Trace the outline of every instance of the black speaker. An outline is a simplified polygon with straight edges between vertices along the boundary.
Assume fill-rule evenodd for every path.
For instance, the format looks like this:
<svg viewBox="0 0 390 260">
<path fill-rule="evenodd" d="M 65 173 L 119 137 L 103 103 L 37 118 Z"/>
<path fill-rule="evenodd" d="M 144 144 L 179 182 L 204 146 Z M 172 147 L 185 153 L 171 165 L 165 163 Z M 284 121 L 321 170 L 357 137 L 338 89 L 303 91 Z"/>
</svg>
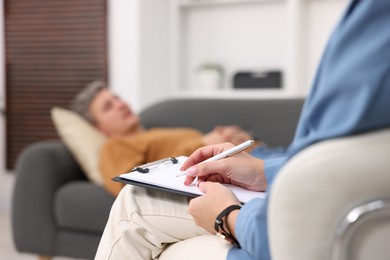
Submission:
<svg viewBox="0 0 390 260">
<path fill-rule="evenodd" d="M 282 88 L 282 71 L 241 71 L 243 72 L 238 72 L 234 75 L 233 82 L 233 88 L 236 89 L 275 89 Z"/>
</svg>

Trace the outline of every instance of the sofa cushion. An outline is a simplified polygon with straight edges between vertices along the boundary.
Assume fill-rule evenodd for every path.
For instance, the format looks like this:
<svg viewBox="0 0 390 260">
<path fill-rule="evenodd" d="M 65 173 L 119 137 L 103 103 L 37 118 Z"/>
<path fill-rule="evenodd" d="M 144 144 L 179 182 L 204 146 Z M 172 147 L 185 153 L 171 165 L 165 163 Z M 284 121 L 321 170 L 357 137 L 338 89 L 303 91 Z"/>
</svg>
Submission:
<svg viewBox="0 0 390 260">
<path fill-rule="evenodd" d="M 86 181 L 73 181 L 63 186 L 57 191 L 55 199 L 55 205 L 54 209 L 56 222 L 60 228 L 100 233 L 102 233 L 107 222 L 110 210 L 115 198 L 109 194 L 101 187 L 90 183 Z"/>
<path fill-rule="evenodd" d="M 51 111 L 52 120 L 58 133 L 84 171 L 89 180 L 97 184 L 102 185 L 104 180 L 100 174 L 98 164 L 99 164 L 100 152 L 101 148 L 107 139 L 104 135 L 88 122 L 80 116 L 74 112 L 69 110 L 57 107 L 53 107 Z"/>
</svg>

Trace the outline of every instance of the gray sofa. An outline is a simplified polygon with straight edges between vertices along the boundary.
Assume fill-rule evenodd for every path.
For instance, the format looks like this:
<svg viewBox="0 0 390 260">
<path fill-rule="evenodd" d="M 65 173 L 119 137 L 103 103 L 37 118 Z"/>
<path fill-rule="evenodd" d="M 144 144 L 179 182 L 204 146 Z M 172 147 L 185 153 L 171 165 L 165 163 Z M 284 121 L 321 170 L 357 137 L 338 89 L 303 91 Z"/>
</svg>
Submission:
<svg viewBox="0 0 390 260">
<path fill-rule="evenodd" d="M 18 251 L 32 253 L 42 256 L 63 256 L 92 259 L 94 256 L 114 198 L 102 188 L 89 182 L 65 145 L 60 141 L 46 141 L 33 144 L 24 150 L 20 156 L 16 168 L 16 180 L 14 190 L 12 206 L 12 226 L 15 245 Z M 242 99 L 173 99 L 160 102 L 147 108 L 141 114 L 143 125 L 147 128 L 156 126 L 175 127 L 193 127 L 205 132 L 209 131 L 216 125 L 223 125 L 236 124 L 255 133 L 261 140 L 265 140 L 269 146 L 287 146 L 292 139 L 304 99 L 246 100 Z"/>
</svg>

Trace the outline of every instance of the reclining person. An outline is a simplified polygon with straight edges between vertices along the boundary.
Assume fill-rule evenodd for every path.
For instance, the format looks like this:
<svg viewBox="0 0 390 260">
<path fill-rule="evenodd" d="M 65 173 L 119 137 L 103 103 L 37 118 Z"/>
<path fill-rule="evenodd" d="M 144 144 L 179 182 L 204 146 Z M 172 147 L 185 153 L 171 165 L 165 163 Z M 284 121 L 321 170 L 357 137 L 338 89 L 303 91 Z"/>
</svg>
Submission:
<svg viewBox="0 0 390 260">
<path fill-rule="evenodd" d="M 139 116 L 132 111 L 130 106 L 108 89 L 106 83 L 99 81 L 95 81 L 91 83 L 75 97 L 71 104 L 71 109 L 79 114 L 86 119 L 109 138 L 103 147 L 101 153 L 101 158 L 99 167 L 104 181 L 105 188 L 111 193 L 116 196 L 124 185 L 113 181 L 110 179 L 122 173 L 130 171 L 133 167 L 152 161 L 168 157 L 183 155 L 189 155 L 198 148 L 206 145 L 224 142 L 229 142 L 237 144 L 252 138 L 252 136 L 238 126 L 217 126 L 211 132 L 204 134 L 197 130 L 190 128 L 154 128 L 146 130 L 141 124 Z"/>
</svg>

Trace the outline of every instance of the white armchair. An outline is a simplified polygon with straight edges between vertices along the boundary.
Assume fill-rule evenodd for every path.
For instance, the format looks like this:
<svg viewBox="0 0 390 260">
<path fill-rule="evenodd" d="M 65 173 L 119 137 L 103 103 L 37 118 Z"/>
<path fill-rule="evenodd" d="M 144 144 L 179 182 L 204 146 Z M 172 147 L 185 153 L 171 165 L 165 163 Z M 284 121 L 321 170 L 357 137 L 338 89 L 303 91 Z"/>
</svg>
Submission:
<svg viewBox="0 0 390 260">
<path fill-rule="evenodd" d="M 295 260 L 352 259 L 356 260 L 365 259 L 390 259 L 390 248 L 389 244 L 390 232 L 390 129 L 321 142 L 310 147 L 301 152 L 286 164 L 275 181 L 271 194 L 269 207 L 269 227 L 270 245 L 273 259 L 280 260 Z"/>
</svg>

